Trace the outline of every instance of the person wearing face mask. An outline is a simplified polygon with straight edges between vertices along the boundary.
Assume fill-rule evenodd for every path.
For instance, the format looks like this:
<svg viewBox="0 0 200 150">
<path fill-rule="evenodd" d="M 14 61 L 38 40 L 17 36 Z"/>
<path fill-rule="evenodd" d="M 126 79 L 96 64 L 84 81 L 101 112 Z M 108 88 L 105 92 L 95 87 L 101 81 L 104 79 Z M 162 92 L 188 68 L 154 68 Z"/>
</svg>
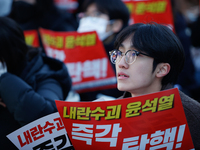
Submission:
<svg viewBox="0 0 200 150">
<path fill-rule="evenodd" d="M 113 47 L 113 43 L 116 35 L 118 33 L 125 27 L 128 25 L 129 17 L 129 12 L 125 4 L 120 0 L 85 0 L 82 4 L 80 9 L 81 13 L 79 13 L 80 20 L 79 25 L 77 31 L 80 32 L 96 31 L 100 39 L 103 43 L 105 47 L 106 51 L 108 46 Z M 109 57 L 109 53 L 107 52 L 107 53 Z"/>
<path fill-rule="evenodd" d="M 113 47 L 114 41 L 116 37 L 117 34 L 124 28 L 129 25 L 128 24 L 130 15 L 128 9 L 124 3 L 120 0 L 87 0 L 83 1 L 80 1 L 82 5 L 79 5 L 79 12 L 78 17 L 80 18 L 79 25 L 77 31 L 78 32 L 83 32 L 96 31 L 99 38 L 102 41 L 108 57 L 109 57 L 109 50 L 114 48 Z M 81 100 L 93 100 L 97 98 L 97 93 L 101 93 L 108 96 L 117 97 L 122 94 L 121 92 L 116 89 L 109 89 L 111 90 L 106 90 L 94 92 L 92 92 L 80 94 Z M 115 69 L 114 65 L 112 65 L 114 70 Z"/>
</svg>

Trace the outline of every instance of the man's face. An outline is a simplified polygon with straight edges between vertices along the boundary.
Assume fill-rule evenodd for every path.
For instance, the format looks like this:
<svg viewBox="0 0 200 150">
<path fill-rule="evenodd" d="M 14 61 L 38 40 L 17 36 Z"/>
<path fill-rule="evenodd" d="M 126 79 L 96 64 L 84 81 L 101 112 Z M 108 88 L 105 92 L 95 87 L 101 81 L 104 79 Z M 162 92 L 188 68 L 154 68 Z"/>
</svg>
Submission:
<svg viewBox="0 0 200 150">
<path fill-rule="evenodd" d="M 136 61 L 132 64 L 131 65 L 127 64 L 125 60 L 125 56 L 122 57 L 120 61 L 116 63 L 116 69 L 117 81 L 118 81 L 117 85 L 119 90 L 122 91 L 126 91 L 130 92 L 133 96 L 137 96 L 146 94 L 154 92 L 157 92 L 157 89 L 160 89 L 161 84 L 160 80 L 156 78 L 156 69 L 153 73 L 152 71 L 153 67 L 153 58 L 140 54 L 141 55 L 137 56 Z M 120 51 L 124 53 L 129 50 L 138 50 L 133 47 L 131 42 L 131 38 L 127 38 L 126 40 L 122 42 L 120 47 L 119 48 Z"/>
</svg>

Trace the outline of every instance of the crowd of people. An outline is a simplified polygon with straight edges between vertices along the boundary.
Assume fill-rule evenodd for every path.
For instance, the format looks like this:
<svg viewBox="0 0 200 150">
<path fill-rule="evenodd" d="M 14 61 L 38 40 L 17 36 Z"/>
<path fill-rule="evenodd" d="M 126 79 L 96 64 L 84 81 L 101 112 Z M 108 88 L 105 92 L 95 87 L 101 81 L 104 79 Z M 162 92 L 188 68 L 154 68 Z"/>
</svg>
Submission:
<svg viewBox="0 0 200 150">
<path fill-rule="evenodd" d="M 194 0 L 190 1 L 184 0 L 186 1 L 176 0 L 172 0 L 172 6 L 174 21 L 174 26 L 176 33 L 176 34 L 179 38 L 184 48 L 185 54 L 186 56 L 185 65 L 177 81 L 177 84 L 181 90 L 188 94 L 188 95 L 192 97 L 200 102 L 199 91 L 200 90 L 199 81 L 200 78 L 198 77 L 199 73 L 198 61 L 200 57 L 198 54 L 199 49 L 199 43 L 200 43 L 198 35 L 199 35 L 199 29 L 197 26 L 199 18 L 199 5 L 198 1 Z"/>
<path fill-rule="evenodd" d="M 90 92 L 79 93 L 79 101 L 92 101 L 98 98 L 99 94 L 111 97 L 114 99 L 138 96 L 171 88 L 176 87 L 180 90 L 180 94 L 194 145 L 196 149 L 200 148 L 200 115 L 200 93 L 200 25 L 199 0 L 171 0 L 175 34 L 167 27 L 154 23 L 144 23 L 129 25 L 130 14 L 128 9 L 122 0 L 77 0 L 78 6 L 74 12 L 58 8 L 54 0 L 1 0 L 0 5 L 0 79 L 0 145 L 6 149 L 17 149 L 5 136 L 23 126 L 39 118 L 57 111 L 55 100 L 66 100 L 72 88 L 72 80 L 65 64 L 58 60 L 47 56 L 40 40 L 40 47 L 36 48 L 27 45 L 24 36 L 23 31 L 42 28 L 57 31 L 75 31 L 80 32 L 96 31 L 104 46 L 107 55 L 113 68 L 116 73 L 117 84 L 117 88 L 108 89 Z M 196 11 L 191 11 L 190 7 L 195 8 Z M 127 78 L 127 81 L 122 79 Z"/>
</svg>

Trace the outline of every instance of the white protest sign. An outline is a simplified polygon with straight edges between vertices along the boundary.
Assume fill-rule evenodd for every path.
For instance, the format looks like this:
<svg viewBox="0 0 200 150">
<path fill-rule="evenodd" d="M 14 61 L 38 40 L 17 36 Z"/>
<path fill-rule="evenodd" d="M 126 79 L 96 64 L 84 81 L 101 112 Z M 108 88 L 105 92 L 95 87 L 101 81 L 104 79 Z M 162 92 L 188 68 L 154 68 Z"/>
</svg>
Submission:
<svg viewBox="0 0 200 150">
<path fill-rule="evenodd" d="M 7 135 L 7 137 L 18 149 L 23 150 L 34 149 L 32 150 L 51 149 L 68 149 L 70 150 L 74 148 L 69 140 L 69 139 L 63 123 L 58 112 L 51 114 L 34 121 Z"/>
</svg>

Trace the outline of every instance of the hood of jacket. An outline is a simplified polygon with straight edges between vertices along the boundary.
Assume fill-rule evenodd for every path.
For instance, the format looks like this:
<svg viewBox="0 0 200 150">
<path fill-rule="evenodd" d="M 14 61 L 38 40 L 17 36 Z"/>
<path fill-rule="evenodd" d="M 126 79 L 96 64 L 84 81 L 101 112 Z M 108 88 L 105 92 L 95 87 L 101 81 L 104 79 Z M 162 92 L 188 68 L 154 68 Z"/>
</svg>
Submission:
<svg viewBox="0 0 200 150">
<path fill-rule="evenodd" d="M 20 75 L 20 77 L 30 85 L 34 89 L 36 88 L 37 82 L 43 80 L 47 78 L 53 78 L 57 80 L 60 84 L 61 85 L 63 90 L 64 96 L 66 98 L 70 89 L 71 89 L 72 83 L 71 78 L 68 72 L 66 65 L 62 62 L 56 59 L 52 58 L 49 57 L 42 53 L 39 53 L 29 61 L 27 62 L 26 67 L 25 67 Z"/>
</svg>

